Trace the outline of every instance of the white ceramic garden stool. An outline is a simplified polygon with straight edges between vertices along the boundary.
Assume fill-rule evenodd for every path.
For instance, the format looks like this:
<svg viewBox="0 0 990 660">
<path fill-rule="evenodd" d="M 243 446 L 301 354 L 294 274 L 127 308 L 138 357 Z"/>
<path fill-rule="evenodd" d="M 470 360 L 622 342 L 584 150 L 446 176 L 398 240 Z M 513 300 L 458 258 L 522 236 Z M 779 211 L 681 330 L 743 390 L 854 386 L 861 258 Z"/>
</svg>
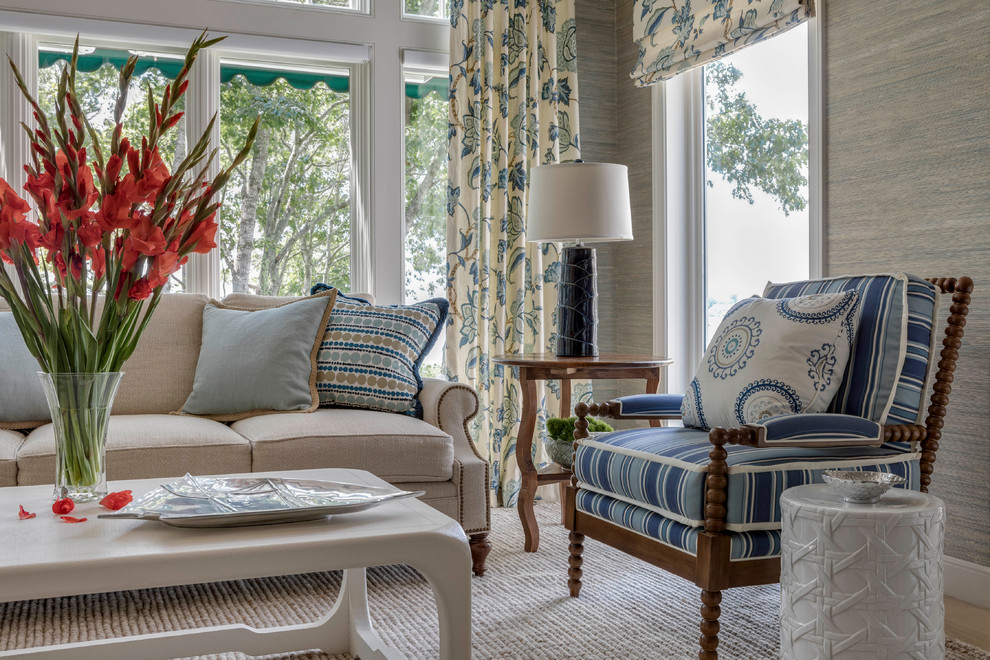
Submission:
<svg viewBox="0 0 990 660">
<path fill-rule="evenodd" d="M 945 516 L 942 500 L 916 491 L 893 489 L 884 494 L 876 504 L 845 503 L 839 493 L 825 485 L 807 485 L 785 490 L 781 497 L 781 659 L 786 660 L 891 660 L 895 658 L 944 659 L 943 547 Z"/>
</svg>

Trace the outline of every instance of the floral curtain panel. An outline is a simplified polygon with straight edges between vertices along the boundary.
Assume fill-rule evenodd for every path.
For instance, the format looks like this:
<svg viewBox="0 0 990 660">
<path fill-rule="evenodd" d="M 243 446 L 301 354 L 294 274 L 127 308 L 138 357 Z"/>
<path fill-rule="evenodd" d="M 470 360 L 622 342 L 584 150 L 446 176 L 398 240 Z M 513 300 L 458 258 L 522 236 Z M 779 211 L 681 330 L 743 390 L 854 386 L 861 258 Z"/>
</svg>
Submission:
<svg viewBox="0 0 990 660">
<path fill-rule="evenodd" d="M 724 56 L 736 50 L 763 40 L 797 25 L 814 15 L 814 0 L 635 0 L 633 11 L 633 37 L 639 46 L 639 57 L 631 75 L 637 86 L 647 86 Z"/>
<path fill-rule="evenodd" d="M 499 354 L 552 351 L 555 344 L 557 283 L 559 279 L 558 246 L 526 243 L 526 217 L 530 167 L 578 158 L 576 41 L 573 0 L 515 0 L 511 2 L 484 0 L 453 0 L 451 10 L 448 218 L 448 297 L 452 316 L 447 331 L 446 363 L 450 378 L 474 387 L 482 403 L 472 431 L 480 450 L 491 462 L 491 486 L 496 505 L 512 506 L 517 498 L 521 480 L 514 454 L 521 410 L 521 390 L 516 371 L 491 362 Z M 559 412 L 559 386 L 554 382 L 541 391 L 542 409 L 553 416 Z M 537 464 L 547 461 L 541 442 L 536 442 Z M 538 433 L 543 427 L 543 416 L 537 422 Z M 573 401 L 583 393 L 577 389 Z"/>
</svg>

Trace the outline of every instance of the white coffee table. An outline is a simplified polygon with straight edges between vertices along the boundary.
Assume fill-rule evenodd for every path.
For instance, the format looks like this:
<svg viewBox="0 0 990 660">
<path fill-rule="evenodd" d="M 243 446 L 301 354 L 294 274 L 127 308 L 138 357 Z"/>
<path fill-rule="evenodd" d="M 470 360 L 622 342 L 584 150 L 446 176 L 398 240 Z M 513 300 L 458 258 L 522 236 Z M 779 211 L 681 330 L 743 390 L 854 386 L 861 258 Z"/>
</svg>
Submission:
<svg viewBox="0 0 990 660">
<path fill-rule="evenodd" d="M 402 654 L 386 645 L 373 630 L 368 613 L 365 567 L 407 563 L 427 577 L 435 596 L 439 615 L 440 658 L 460 660 L 471 656 L 471 558 L 467 540 L 457 522 L 414 498 L 391 502 L 363 512 L 338 515 L 316 521 L 264 526 L 221 529 L 182 529 L 151 521 L 107 520 L 95 517 L 104 509 L 95 503 L 79 505 L 72 515 L 89 518 L 84 524 L 65 524 L 51 513 L 51 486 L 0 487 L 0 602 L 335 570 L 344 570 L 341 592 L 331 610 L 316 623 L 261 629 L 229 625 L 0 652 L 0 656 L 74 660 L 104 660 L 108 658 L 171 658 L 235 651 L 255 656 L 316 648 L 330 654 L 349 652 L 366 660 L 403 658 Z M 362 470 L 317 469 L 263 474 L 277 476 L 386 486 L 385 482 Z M 111 490 L 132 490 L 136 497 L 168 480 L 152 479 L 110 483 Z M 21 522 L 16 515 L 20 503 L 38 517 Z"/>
</svg>

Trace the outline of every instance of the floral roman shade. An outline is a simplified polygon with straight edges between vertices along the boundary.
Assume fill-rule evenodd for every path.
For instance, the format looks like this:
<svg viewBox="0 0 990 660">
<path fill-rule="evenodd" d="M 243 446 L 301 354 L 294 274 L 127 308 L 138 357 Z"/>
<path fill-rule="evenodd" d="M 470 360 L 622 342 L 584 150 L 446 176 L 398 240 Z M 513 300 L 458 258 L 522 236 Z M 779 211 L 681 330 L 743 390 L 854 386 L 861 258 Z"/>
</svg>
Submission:
<svg viewBox="0 0 990 660">
<path fill-rule="evenodd" d="M 448 219 L 447 223 L 449 324 L 447 329 L 446 366 L 451 379 L 467 384 L 477 390 L 481 404 L 472 429 L 479 450 L 491 463 L 492 487 L 497 505 L 513 506 L 521 484 L 515 453 L 522 404 L 521 388 L 516 371 L 491 362 L 495 355 L 554 351 L 556 323 L 555 314 L 560 265 L 557 245 L 526 243 L 529 172 L 533 166 L 579 158 L 577 126 L 577 84 L 574 0 L 540 0 L 501 2 L 486 0 L 454 0 L 451 11 Z M 536 429 L 541 433 L 545 414 L 559 414 L 559 385 L 551 382 L 539 390 L 541 415 Z M 541 441 L 536 443 L 537 465 L 547 461 Z M 575 402 L 588 391 L 578 388 L 574 394 Z"/>
<path fill-rule="evenodd" d="M 814 15 L 814 0 L 635 0 L 633 11 L 633 37 L 639 46 L 639 57 L 631 75 L 637 86 L 647 86 L 724 56 L 734 51 L 763 40 L 797 25 Z"/>
</svg>

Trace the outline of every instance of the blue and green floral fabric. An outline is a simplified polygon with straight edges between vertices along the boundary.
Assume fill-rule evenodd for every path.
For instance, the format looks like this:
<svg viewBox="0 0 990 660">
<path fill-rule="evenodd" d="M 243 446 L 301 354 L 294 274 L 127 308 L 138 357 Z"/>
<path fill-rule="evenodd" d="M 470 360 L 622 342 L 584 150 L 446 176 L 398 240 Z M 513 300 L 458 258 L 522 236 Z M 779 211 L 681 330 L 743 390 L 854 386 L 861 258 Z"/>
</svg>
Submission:
<svg viewBox="0 0 990 660">
<path fill-rule="evenodd" d="M 487 0 L 456 0 L 451 7 L 448 221 L 447 297 L 451 304 L 451 319 L 447 329 L 446 365 L 451 378 L 477 389 L 481 407 L 471 430 L 480 451 L 491 463 L 492 486 L 497 504 L 514 505 L 521 484 L 515 454 L 522 400 L 517 372 L 492 363 L 494 355 L 553 351 L 556 339 L 555 311 L 560 268 L 557 245 L 526 243 L 529 171 L 534 166 L 579 158 L 576 35 L 573 0 L 537 0 L 502 2 Z M 559 386 L 553 382 L 538 390 L 539 429 L 546 414 L 559 414 Z M 547 460 L 541 442 L 535 442 L 537 465 Z M 588 395 L 586 390 L 576 389 L 575 400 Z"/>
<path fill-rule="evenodd" d="M 814 2 L 810 0 L 749 0 L 735 3 L 727 0 L 635 0 L 633 10 L 633 38 L 639 47 L 639 56 L 631 75 L 637 86 L 651 85 L 690 69 L 720 58 L 744 47 L 762 41 L 797 25 L 814 15 Z"/>
</svg>

